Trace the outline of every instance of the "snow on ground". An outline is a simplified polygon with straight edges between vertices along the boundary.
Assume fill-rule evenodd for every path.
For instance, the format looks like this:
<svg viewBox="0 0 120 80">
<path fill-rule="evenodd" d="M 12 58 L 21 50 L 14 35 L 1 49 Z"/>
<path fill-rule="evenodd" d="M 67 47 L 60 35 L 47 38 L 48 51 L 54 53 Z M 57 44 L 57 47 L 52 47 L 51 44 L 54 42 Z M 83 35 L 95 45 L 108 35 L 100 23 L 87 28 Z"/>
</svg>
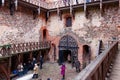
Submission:
<svg viewBox="0 0 120 80">
<path fill-rule="evenodd" d="M 33 74 L 29 74 L 27 75 L 26 75 L 15 80 L 28 80 L 32 79 Z"/>
</svg>

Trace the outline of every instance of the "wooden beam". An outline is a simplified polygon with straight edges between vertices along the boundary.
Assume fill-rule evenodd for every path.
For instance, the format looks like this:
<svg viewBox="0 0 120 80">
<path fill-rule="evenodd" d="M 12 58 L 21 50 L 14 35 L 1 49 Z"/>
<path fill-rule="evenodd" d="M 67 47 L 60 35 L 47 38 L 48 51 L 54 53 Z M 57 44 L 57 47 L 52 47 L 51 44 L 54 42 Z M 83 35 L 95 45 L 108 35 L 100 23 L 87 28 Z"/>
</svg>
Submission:
<svg viewBox="0 0 120 80">
<path fill-rule="evenodd" d="M 10 80 L 10 76 L 8 70 L 6 68 L 7 68 L 7 64 L 5 68 L 5 62 L 4 64 L 0 65 L 0 68 L 1 70 L 5 75 L 7 79 L 8 80 Z"/>
</svg>

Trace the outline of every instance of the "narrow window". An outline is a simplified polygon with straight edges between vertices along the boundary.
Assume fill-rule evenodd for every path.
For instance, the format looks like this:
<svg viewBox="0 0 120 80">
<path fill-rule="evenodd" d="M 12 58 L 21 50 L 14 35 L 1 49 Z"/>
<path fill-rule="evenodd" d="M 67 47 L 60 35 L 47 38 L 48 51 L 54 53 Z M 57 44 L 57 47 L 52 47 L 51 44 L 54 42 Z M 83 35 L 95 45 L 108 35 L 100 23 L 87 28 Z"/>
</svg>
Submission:
<svg viewBox="0 0 120 80">
<path fill-rule="evenodd" d="M 43 32 L 43 38 L 45 41 L 46 37 L 46 29 L 44 29 Z"/>
<path fill-rule="evenodd" d="M 71 27 L 72 25 L 72 18 L 71 17 L 67 17 L 66 20 L 66 27 Z"/>
</svg>

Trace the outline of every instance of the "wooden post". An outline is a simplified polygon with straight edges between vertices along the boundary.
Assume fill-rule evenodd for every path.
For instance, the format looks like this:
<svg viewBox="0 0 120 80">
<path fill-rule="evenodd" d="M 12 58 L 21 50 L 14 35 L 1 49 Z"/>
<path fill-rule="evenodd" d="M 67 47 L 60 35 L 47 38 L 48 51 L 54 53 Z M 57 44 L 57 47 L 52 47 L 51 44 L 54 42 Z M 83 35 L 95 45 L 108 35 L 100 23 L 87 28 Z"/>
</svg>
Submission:
<svg viewBox="0 0 120 80">
<path fill-rule="evenodd" d="M 61 10 L 60 12 L 60 20 L 62 20 L 62 16 L 63 12 Z"/>
<path fill-rule="evenodd" d="M 9 64 L 8 71 L 9 79 L 7 80 L 10 80 L 11 68 L 11 55 L 8 59 L 8 66 Z"/>
<path fill-rule="evenodd" d="M 30 52 L 30 56 L 29 57 L 31 61 L 33 59 L 32 52 Z"/>
<path fill-rule="evenodd" d="M 103 13 L 102 6 L 102 0 L 100 0 L 100 7 L 101 17 Z"/>
<path fill-rule="evenodd" d="M 40 59 L 41 51 L 38 51 L 37 59 L 38 63 Z"/>
<path fill-rule="evenodd" d="M 23 64 L 23 53 L 21 53 L 20 56 L 20 60 Z"/>
<path fill-rule="evenodd" d="M 70 0 L 70 15 L 72 15 L 72 4 Z"/>
<path fill-rule="evenodd" d="M 120 0 L 119 1 L 119 8 L 120 6 Z"/>
<path fill-rule="evenodd" d="M 87 8 L 86 4 L 86 0 L 84 0 L 84 8 L 85 18 L 87 14 L 86 13 L 86 8 Z"/>
<path fill-rule="evenodd" d="M 18 65 L 20 62 L 20 54 L 16 55 L 18 56 Z"/>
<path fill-rule="evenodd" d="M 58 3 L 57 10 L 57 15 L 60 16 L 60 12 L 59 5 Z"/>
</svg>

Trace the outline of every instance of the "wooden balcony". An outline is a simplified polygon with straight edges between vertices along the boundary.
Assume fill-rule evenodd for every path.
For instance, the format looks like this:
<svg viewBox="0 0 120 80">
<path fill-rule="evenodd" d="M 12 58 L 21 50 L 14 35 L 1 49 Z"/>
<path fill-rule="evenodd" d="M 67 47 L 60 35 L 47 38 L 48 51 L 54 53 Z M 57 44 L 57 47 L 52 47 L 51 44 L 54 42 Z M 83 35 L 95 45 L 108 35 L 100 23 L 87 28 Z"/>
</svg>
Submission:
<svg viewBox="0 0 120 80">
<path fill-rule="evenodd" d="M 50 41 L 46 41 L 42 42 L 34 42 L 22 43 L 16 44 L 12 44 L 1 46 L 0 47 L 0 58 L 10 57 L 12 55 L 19 53 L 21 53 L 33 51 L 46 49 L 50 49 Z"/>
<path fill-rule="evenodd" d="M 44 1 L 38 0 L 20 0 L 18 1 L 20 4 L 24 4 L 25 7 L 26 5 L 30 7 L 30 6 L 35 8 L 36 9 L 40 11 L 41 9 L 41 11 L 45 11 L 46 13 L 47 14 L 51 13 L 52 12 L 57 12 L 57 13 L 61 18 L 62 11 L 69 10 L 70 10 L 70 13 L 73 17 L 73 19 L 75 14 L 74 13 L 75 8 L 76 9 L 83 8 L 83 9 L 85 13 L 86 18 L 88 18 L 88 10 L 90 9 L 87 9 L 91 6 L 97 7 L 95 6 L 99 7 L 101 15 L 102 17 L 103 13 L 103 6 L 107 4 L 111 4 L 111 3 L 113 4 L 114 3 L 120 6 L 120 0 L 71 0 L 68 2 L 63 1 L 65 0 L 60 0 L 48 3 Z M 49 16 L 50 15 L 46 16 L 48 15 L 44 15 L 48 18 Z"/>
<path fill-rule="evenodd" d="M 64 2 L 64 0 L 55 1 L 50 3 L 45 2 L 40 0 L 19 0 L 19 3 L 21 1 L 29 3 L 38 7 L 41 7 L 45 9 L 52 10 L 56 10 L 58 8 L 62 9 L 66 9 L 70 7 L 68 6 L 72 6 L 73 8 L 82 7 L 85 5 L 100 5 L 101 2 L 103 4 L 108 3 L 119 2 L 119 0 L 78 0 L 76 3 L 76 0 L 70 0 L 70 2 Z"/>
</svg>

